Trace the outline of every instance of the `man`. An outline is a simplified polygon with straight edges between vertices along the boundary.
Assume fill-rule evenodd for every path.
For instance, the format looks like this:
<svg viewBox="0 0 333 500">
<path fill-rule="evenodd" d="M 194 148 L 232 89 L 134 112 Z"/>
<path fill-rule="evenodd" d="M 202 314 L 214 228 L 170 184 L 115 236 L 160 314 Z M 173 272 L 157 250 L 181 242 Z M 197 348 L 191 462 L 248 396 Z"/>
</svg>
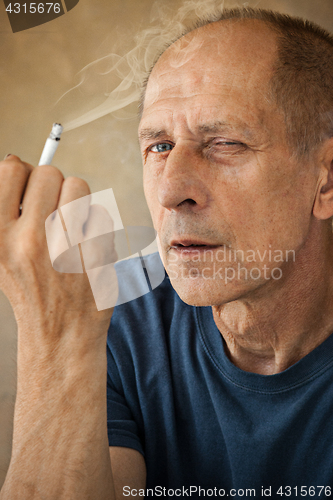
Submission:
<svg viewBox="0 0 333 500">
<path fill-rule="evenodd" d="M 169 277 L 149 295 L 115 308 L 108 337 L 108 429 L 110 449 L 106 438 L 105 341 L 111 311 L 96 312 L 85 277 L 56 273 L 48 263 L 43 227 L 45 218 L 59 206 L 88 193 L 87 185 L 78 179 L 63 179 L 59 171 L 49 166 L 33 168 L 11 155 L 1 164 L 0 201 L 1 232 L 1 286 L 11 301 L 18 323 L 18 392 L 15 410 L 13 454 L 1 499 L 106 499 L 143 495 L 146 484 L 148 496 L 231 496 L 316 497 L 330 496 L 333 480 L 332 371 L 333 360 L 332 257 L 333 175 L 332 103 L 333 40 L 324 31 L 301 21 L 259 10 L 245 9 L 224 12 L 218 22 L 205 24 L 176 41 L 157 60 L 146 85 L 139 134 L 144 166 L 145 194 L 159 238 L 160 254 Z M 22 215 L 18 217 L 20 200 L 24 191 Z"/>
</svg>

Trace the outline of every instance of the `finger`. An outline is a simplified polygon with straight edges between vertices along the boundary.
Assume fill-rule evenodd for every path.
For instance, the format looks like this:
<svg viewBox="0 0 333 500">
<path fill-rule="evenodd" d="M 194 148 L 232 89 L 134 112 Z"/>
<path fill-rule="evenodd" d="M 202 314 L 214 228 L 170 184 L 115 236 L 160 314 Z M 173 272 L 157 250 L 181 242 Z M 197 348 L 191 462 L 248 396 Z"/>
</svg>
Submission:
<svg viewBox="0 0 333 500">
<path fill-rule="evenodd" d="M 117 255 L 114 244 L 114 227 L 112 219 L 105 207 L 95 204 L 90 207 L 89 216 L 84 229 L 84 240 L 81 244 L 82 255 L 83 257 L 85 269 L 88 270 L 103 266 L 117 261 Z"/>
<path fill-rule="evenodd" d="M 63 183 L 58 205 L 65 225 L 71 245 L 73 246 L 81 242 L 84 238 L 83 233 L 84 229 L 84 225 L 88 218 L 91 199 L 90 190 L 88 184 L 82 179 L 74 177 L 68 177 Z"/>
<path fill-rule="evenodd" d="M 48 165 L 46 166 L 37 166 L 31 173 L 27 184 L 22 203 L 22 218 L 38 221 L 43 226 L 47 218 L 57 207 L 63 181 L 63 174 L 55 167 Z"/>
<path fill-rule="evenodd" d="M 8 155 L 0 164 L 0 223 L 3 224 L 19 217 L 20 211 L 19 209 L 24 193 L 29 177 L 34 167 L 27 163 L 21 161 L 20 158 L 14 155 Z"/>
</svg>

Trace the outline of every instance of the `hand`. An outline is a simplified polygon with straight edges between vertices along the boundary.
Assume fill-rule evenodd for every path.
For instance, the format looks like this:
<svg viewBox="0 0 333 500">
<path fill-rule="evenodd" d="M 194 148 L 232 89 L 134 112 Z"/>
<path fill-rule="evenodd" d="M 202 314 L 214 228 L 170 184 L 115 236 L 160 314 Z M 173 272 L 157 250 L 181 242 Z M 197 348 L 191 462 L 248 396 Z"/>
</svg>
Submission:
<svg viewBox="0 0 333 500">
<path fill-rule="evenodd" d="M 45 221 L 52 213 L 76 199 L 89 195 L 89 188 L 83 180 L 72 177 L 65 180 L 59 170 L 51 166 L 32 166 L 11 155 L 0 163 L 0 286 L 11 302 L 18 325 L 18 351 L 17 394 L 15 408 L 12 456 L 5 483 L 0 493 L 1 500 L 18 500 L 88 498 L 115 499 L 106 427 L 106 337 L 112 309 L 98 311 L 86 273 L 57 272 L 52 266 L 46 239 Z M 101 248 L 100 242 L 87 241 L 84 259 L 90 269 L 102 262 L 116 260 L 113 245 L 112 223 L 106 210 L 98 205 L 91 205 L 87 196 L 75 217 L 71 217 L 78 240 L 82 241 L 96 233 L 96 224 L 108 225 L 110 232 L 108 239 L 109 249 Z M 54 237 L 51 245 L 59 255 L 59 242 Z M 56 217 L 48 219 L 53 237 Z M 99 277 L 97 268 L 94 273 L 98 282 Z M 106 259 L 105 252 L 114 256 Z M 74 228 L 66 227 L 69 233 Z M 100 275 L 106 274 L 103 267 Z M 59 234 L 64 235 L 61 227 Z"/>
<path fill-rule="evenodd" d="M 19 328 L 25 330 L 24 341 L 29 330 L 39 345 L 44 340 L 54 347 L 54 342 L 58 343 L 67 330 L 80 320 L 94 325 L 90 335 L 100 336 L 101 332 L 105 335 L 112 313 L 111 309 L 98 311 L 86 273 L 76 274 L 61 273 L 53 269 L 46 242 L 45 222 L 49 215 L 60 207 L 78 198 L 88 195 L 90 191 L 85 181 L 72 177 L 65 179 L 57 168 L 50 166 L 41 166 L 34 168 L 12 154 L 0 163 L 0 287 L 10 300 Z M 85 207 L 75 220 L 76 231 L 85 231 L 86 236 L 99 220 L 108 218 L 108 225 L 113 223 L 103 207 L 86 203 Z M 96 246 L 92 242 L 89 249 L 92 253 L 91 260 L 102 261 L 100 253 L 107 250 Z M 113 242 L 113 236 L 111 232 L 109 241 Z M 108 252 L 114 252 L 114 248 L 109 248 Z M 22 214 L 19 208 L 22 201 Z"/>
</svg>

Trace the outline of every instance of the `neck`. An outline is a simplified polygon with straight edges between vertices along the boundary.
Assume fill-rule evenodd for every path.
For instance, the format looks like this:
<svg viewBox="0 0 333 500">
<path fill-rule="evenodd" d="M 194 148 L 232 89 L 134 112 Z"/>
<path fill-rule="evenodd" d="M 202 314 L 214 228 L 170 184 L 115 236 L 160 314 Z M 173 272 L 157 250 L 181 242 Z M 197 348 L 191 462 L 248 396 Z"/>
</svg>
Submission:
<svg viewBox="0 0 333 500">
<path fill-rule="evenodd" d="M 332 307 L 333 291 L 333 241 L 331 228 L 324 234 L 310 236 L 296 255 L 295 262 L 285 263 L 282 269 L 283 273 L 281 280 L 271 280 L 251 293 L 231 302 L 218 306 L 213 306 L 214 320 L 226 343 L 228 357 L 237 366 L 246 371 L 267 375 L 278 373 L 286 369 L 301 359 L 323 342 L 333 331 L 333 311 Z"/>
</svg>

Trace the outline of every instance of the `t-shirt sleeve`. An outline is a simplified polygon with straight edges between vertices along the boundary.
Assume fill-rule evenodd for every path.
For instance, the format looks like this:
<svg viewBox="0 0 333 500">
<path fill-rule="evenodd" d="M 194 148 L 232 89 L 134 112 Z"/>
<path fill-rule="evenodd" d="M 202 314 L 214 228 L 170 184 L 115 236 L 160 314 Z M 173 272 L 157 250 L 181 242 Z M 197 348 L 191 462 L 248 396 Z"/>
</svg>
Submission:
<svg viewBox="0 0 333 500">
<path fill-rule="evenodd" d="M 113 356 L 108 345 L 107 348 L 107 361 L 108 365 L 107 382 L 107 425 L 109 446 L 119 446 L 132 448 L 138 451 L 144 456 L 143 446 L 139 434 L 139 430 L 125 397 L 118 369 Z"/>
</svg>

